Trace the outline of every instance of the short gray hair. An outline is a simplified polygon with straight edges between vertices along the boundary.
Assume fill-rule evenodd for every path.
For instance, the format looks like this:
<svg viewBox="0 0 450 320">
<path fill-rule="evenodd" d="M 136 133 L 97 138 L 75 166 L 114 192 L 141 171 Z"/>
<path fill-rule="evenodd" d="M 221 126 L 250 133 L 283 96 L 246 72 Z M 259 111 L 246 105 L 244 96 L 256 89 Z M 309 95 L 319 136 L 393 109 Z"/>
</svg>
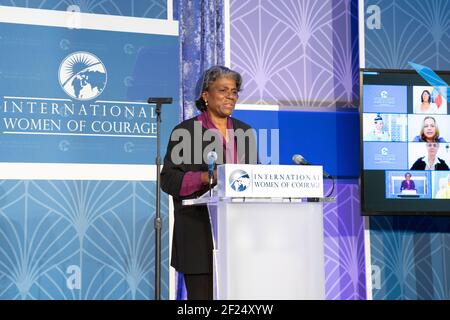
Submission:
<svg viewBox="0 0 450 320">
<path fill-rule="evenodd" d="M 218 79 L 222 77 L 228 77 L 234 80 L 236 84 L 236 86 L 238 93 L 241 89 L 242 83 L 242 77 L 239 73 L 228 68 L 224 66 L 216 65 L 206 70 L 203 75 L 201 79 L 197 82 L 197 95 L 198 99 L 195 102 L 197 108 L 201 111 L 206 110 L 206 104 L 202 97 L 202 93 L 208 90 L 209 86 L 213 83 Z"/>
</svg>

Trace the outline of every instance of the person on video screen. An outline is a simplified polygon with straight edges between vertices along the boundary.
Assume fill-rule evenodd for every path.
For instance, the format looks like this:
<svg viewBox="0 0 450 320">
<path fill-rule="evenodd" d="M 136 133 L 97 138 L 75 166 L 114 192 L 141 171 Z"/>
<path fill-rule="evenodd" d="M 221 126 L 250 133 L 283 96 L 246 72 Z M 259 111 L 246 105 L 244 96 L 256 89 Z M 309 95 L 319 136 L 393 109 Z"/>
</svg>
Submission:
<svg viewBox="0 0 450 320">
<path fill-rule="evenodd" d="M 419 158 L 415 161 L 410 170 L 449 170 L 448 166 L 443 159 L 437 157 L 437 153 L 439 149 L 439 143 L 435 142 L 426 142 L 427 155 Z"/>
<path fill-rule="evenodd" d="M 427 90 L 423 90 L 422 94 L 421 95 L 421 102 L 418 108 L 417 113 L 431 113 L 432 108 L 431 99 L 431 93 Z"/>
<path fill-rule="evenodd" d="M 402 181 L 400 191 L 407 190 L 415 190 L 415 184 L 413 180 L 411 180 L 411 173 L 407 172 L 406 174 L 405 172 L 405 180 Z"/>
<path fill-rule="evenodd" d="M 445 184 L 440 188 L 436 194 L 435 198 L 440 199 L 450 199 L 450 173 L 447 177 L 447 180 Z"/>
<path fill-rule="evenodd" d="M 438 88 L 433 88 L 431 92 L 427 89 L 423 90 L 420 96 L 420 102 L 418 102 L 415 108 L 415 113 L 435 114 L 439 113 L 442 114 L 446 114 L 447 109 L 443 106 L 447 104 L 442 94 L 440 93 Z"/>
<path fill-rule="evenodd" d="M 421 130 L 419 135 L 414 138 L 413 142 L 446 142 L 444 138 L 440 137 L 440 134 L 437 123 L 434 117 L 428 116 L 426 116 L 423 121 Z"/>
<path fill-rule="evenodd" d="M 384 123 L 383 119 L 380 114 L 376 114 L 378 115 L 374 118 L 374 127 L 372 131 L 368 134 L 366 135 L 365 140 L 368 141 L 390 141 L 391 139 L 389 134 L 384 128 Z"/>
</svg>

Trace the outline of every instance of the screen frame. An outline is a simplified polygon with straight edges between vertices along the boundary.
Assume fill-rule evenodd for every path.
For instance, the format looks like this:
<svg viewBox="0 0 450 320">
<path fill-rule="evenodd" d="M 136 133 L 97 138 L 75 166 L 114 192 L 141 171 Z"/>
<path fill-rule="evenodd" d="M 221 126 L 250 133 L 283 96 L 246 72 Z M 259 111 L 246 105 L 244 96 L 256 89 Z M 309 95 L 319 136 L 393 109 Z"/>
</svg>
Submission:
<svg viewBox="0 0 450 320">
<path fill-rule="evenodd" d="M 360 177 L 359 182 L 361 205 L 361 216 L 439 216 L 446 217 L 450 216 L 450 199 L 402 199 L 386 198 L 386 187 L 383 188 L 384 202 L 385 203 L 377 206 L 369 205 L 366 195 L 367 190 L 366 185 L 366 171 L 382 171 L 380 170 L 368 170 L 364 168 L 364 139 L 363 116 L 363 86 L 371 84 L 376 85 L 403 85 L 408 87 L 419 86 L 430 86 L 423 77 L 414 70 L 386 69 L 376 69 L 362 68 L 359 70 L 360 88 L 359 115 L 360 127 Z M 383 74 L 380 80 L 391 77 L 397 77 L 400 75 L 405 75 L 404 83 L 399 82 L 382 82 L 364 83 L 368 77 Z M 450 85 L 450 71 L 433 71 L 447 80 Z M 390 170 L 387 169 L 382 172 L 385 186 L 386 173 Z M 447 109 L 447 116 L 450 117 L 450 110 Z M 447 108 L 450 107 L 450 102 L 447 100 Z M 436 208 L 430 209 L 430 203 Z M 407 93 L 407 101 L 409 101 L 409 93 Z M 375 78 L 368 78 L 373 81 Z M 409 109 L 407 108 L 407 116 Z M 409 169 L 404 170 L 409 171 Z"/>
</svg>

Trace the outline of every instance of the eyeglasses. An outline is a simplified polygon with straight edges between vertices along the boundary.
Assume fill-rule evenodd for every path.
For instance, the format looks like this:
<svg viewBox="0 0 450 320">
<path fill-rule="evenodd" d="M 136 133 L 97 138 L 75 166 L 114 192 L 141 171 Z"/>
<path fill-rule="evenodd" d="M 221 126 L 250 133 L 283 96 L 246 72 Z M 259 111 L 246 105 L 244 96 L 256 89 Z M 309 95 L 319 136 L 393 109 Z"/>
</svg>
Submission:
<svg viewBox="0 0 450 320">
<path fill-rule="evenodd" d="M 222 88 L 218 88 L 213 90 L 217 92 L 217 93 L 225 97 L 229 97 L 236 98 L 236 100 L 239 96 L 238 90 L 234 89 L 229 90 L 231 89 Z"/>
<path fill-rule="evenodd" d="M 427 147 L 435 147 L 435 148 L 439 146 L 439 144 L 437 143 L 427 143 Z"/>
</svg>

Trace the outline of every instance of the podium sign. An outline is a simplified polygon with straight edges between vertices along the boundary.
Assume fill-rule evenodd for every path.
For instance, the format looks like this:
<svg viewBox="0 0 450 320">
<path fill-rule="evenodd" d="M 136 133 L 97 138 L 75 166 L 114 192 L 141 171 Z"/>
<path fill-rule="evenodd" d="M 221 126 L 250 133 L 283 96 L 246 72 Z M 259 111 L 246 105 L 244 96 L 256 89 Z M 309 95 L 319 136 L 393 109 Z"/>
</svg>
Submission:
<svg viewBox="0 0 450 320">
<path fill-rule="evenodd" d="M 277 165 L 257 165 L 235 164 L 227 164 L 223 165 L 219 165 L 217 170 L 218 176 L 218 197 L 238 197 L 261 198 L 273 197 L 288 198 L 306 198 L 310 197 L 315 198 L 323 198 L 323 171 L 322 166 Z"/>
</svg>

